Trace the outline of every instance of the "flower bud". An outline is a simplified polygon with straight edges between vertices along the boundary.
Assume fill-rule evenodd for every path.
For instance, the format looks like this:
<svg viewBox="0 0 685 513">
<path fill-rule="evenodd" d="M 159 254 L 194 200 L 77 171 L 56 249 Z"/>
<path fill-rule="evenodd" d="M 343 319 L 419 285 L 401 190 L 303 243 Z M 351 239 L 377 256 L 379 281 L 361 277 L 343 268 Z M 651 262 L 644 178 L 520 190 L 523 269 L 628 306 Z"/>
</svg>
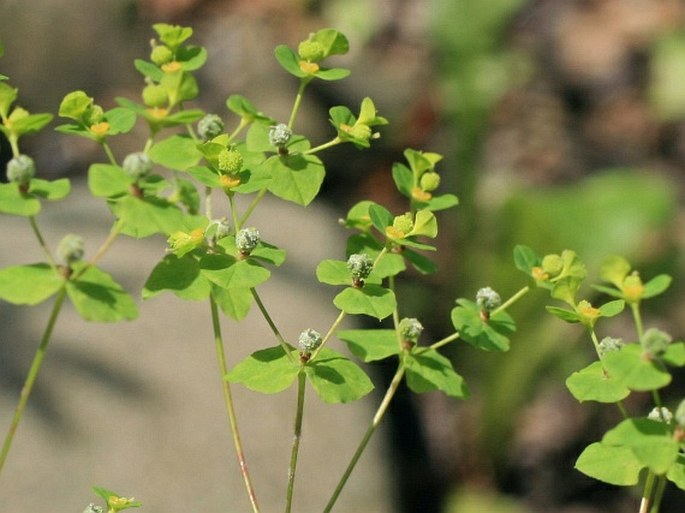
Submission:
<svg viewBox="0 0 685 513">
<path fill-rule="evenodd" d="M 364 280 L 369 276 L 373 268 L 373 261 L 367 254 L 363 253 L 361 254 L 351 254 L 347 261 L 347 266 L 350 271 L 354 283 L 357 284 L 362 285 Z"/>
<path fill-rule="evenodd" d="M 288 127 L 286 124 L 280 123 L 269 128 L 269 141 L 271 145 L 281 148 L 285 146 L 289 141 L 292 135 L 292 131 Z"/>
<path fill-rule="evenodd" d="M 325 52 L 323 45 L 319 42 L 311 39 L 309 39 L 299 43 L 298 48 L 298 53 L 301 58 L 306 61 L 311 62 L 319 62 L 324 58 Z"/>
<path fill-rule="evenodd" d="M 145 105 L 149 107 L 162 107 L 168 103 L 168 94 L 166 89 L 162 85 L 156 84 L 149 84 L 142 90 L 142 98 Z"/>
<path fill-rule="evenodd" d="M 236 149 L 225 149 L 220 152 L 218 158 L 218 167 L 221 172 L 229 174 L 236 174 L 242 169 L 243 161 L 242 155 Z"/>
<path fill-rule="evenodd" d="M 132 178 L 136 181 L 143 177 L 147 176 L 152 171 L 152 162 L 150 158 L 146 153 L 141 152 L 137 152 L 127 155 L 125 158 L 122 166 L 124 171 Z"/>
<path fill-rule="evenodd" d="M 164 45 L 157 45 L 152 48 L 150 56 L 151 61 L 158 66 L 171 62 L 173 59 L 173 53 L 171 49 Z"/>
<path fill-rule="evenodd" d="M 26 187 L 35 175 L 35 164 L 32 158 L 25 154 L 21 154 L 11 159 L 7 165 L 7 178 L 10 182 L 19 184 L 21 186 Z"/>
<path fill-rule="evenodd" d="M 418 320 L 414 318 L 403 318 L 399 323 L 398 328 L 403 341 L 403 342 L 407 342 L 413 345 L 416 344 L 424 328 Z"/>
<path fill-rule="evenodd" d="M 628 303 L 635 303 L 640 301 L 644 292 L 644 286 L 638 272 L 634 272 L 625 278 L 621 288 L 625 298 Z"/>
<path fill-rule="evenodd" d="M 101 506 L 91 503 L 84 509 L 83 513 L 104 513 L 104 508 Z"/>
<path fill-rule="evenodd" d="M 564 264 L 563 260 L 560 255 L 554 254 L 550 254 L 543 257 L 542 264 L 542 268 L 544 272 L 553 277 L 559 274 L 563 269 Z"/>
<path fill-rule="evenodd" d="M 318 332 L 310 328 L 305 330 L 299 335 L 298 340 L 298 344 L 301 350 L 305 352 L 311 352 L 317 349 L 321 344 L 323 340 L 322 335 Z"/>
<path fill-rule="evenodd" d="M 437 189 L 440 183 L 440 175 L 433 171 L 429 171 L 421 175 L 420 182 L 420 186 L 422 190 L 430 192 Z"/>
<path fill-rule="evenodd" d="M 236 235 L 235 242 L 236 240 L 236 246 L 242 255 L 249 255 L 256 247 L 260 241 L 260 234 L 257 228 L 249 227 L 240 230 Z"/>
<path fill-rule="evenodd" d="M 413 229 L 414 225 L 411 213 L 407 213 L 403 215 L 397 216 L 393 219 L 392 227 L 396 230 L 400 232 L 405 235 L 409 234 Z"/>
<path fill-rule="evenodd" d="M 489 312 L 495 309 L 501 305 L 501 298 L 499 294 L 490 287 L 485 287 L 478 290 L 476 296 L 476 302 L 482 310 Z"/>
<path fill-rule="evenodd" d="M 605 355 L 607 353 L 615 351 L 619 351 L 624 344 L 623 340 L 619 338 L 605 337 L 598 343 L 598 350 L 600 357 Z"/>
<path fill-rule="evenodd" d="M 674 417 L 673 413 L 669 409 L 665 407 L 654 407 L 648 415 L 647 418 L 654 421 L 665 422 L 666 424 L 670 424 Z"/>
<path fill-rule="evenodd" d="M 672 340 L 672 338 L 669 334 L 655 328 L 651 328 L 646 330 L 642 337 L 640 342 L 643 349 L 650 357 L 658 357 L 664 352 Z"/>
<path fill-rule="evenodd" d="M 68 234 L 58 243 L 57 250 L 57 257 L 63 262 L 68 265 L 74 264 L 82 259 L 84 254 L 84 242 L 81 236 L 73 234 Z"/>
<path fill-rule="evenodd" d="M 213 114 L 206 114 L 198 123 L 198 134 L 203 141 L 208 141 L 216 137 L 224 132 L 224 124 L 220 116 Z"/>
</svg>

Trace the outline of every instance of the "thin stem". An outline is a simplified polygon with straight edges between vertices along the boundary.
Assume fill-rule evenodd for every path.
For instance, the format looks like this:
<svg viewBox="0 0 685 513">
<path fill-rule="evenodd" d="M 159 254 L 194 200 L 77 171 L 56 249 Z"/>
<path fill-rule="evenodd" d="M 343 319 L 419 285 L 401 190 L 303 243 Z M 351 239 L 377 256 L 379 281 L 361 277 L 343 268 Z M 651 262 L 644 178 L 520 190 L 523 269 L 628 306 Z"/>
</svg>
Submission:
<svg viewBox="0 0 685 513">
<path fill-rule="evenodd" d="M 435 350 L 440 348 L 456 340 L 460 337 L 460 332 L 456 332 L 436 342 L 425 348 L 417 348 L 416 351 L 426 350 L 430 349 Z"/>
<path fill-rule="evenodd" d="M 650 511 L 653 491 L 655 479 L 655 474 L 650 470 L 647 475 L 640 505 L 639 513 L 649 513 Z"/>
<path fill-rule="evenodd" d="M 241 225 L 235 204 L 234 197 L 233 193 L 228 192 L 228 197 L 230 209 L 235 230 L 237 233 L 241 229 Z"/>
<path fill-rule="evenodd" d="M 235 414 L 231 390 L 229 382 L 223 378 L 227 373 L 227 368 L 217 304 L 211 294 L 210 301 L 211 313 L 217 359 L 221 378 L 223 385 L 223 389 L 225 404 L 229 420 L 233 441 L 241 473 L 248 496 L 252 507 L 253 513 L 259 513 L 256 494 L 254 490 L 248 470 L 237 424 L 237 419 Z"/>
<path fill-rule="evenodd" d="M 5 438 L 0 456 L 0 474 L 5 462 L 12 444 L 13 439 L 41 367 L 56 321 L 58 317 L 66 295 L 66 287 L 62 287 L 57 294 L 56 298 L 38 349 L 33 359 L 28 375 L 21 391 L 19 400 L 10 426 Z"/>
<path fill-rule="evenodd" d="M 298 375 L 298 384 L 297 405 L 291 454 L 290 464 L 288 472 L 288 482 L 286 496 L 286 502 L 285 513 L 290 513 L 291 511 L 295 477 L 301 436 L 304 407 L 305 392 L 306 384 L 306 375 L 303 368 Z"/>
<path fill-rule="evenodd" d="M 663 476 L 657 476 L 656 481 L 656 488 L 653 495 L 653 503 L 651 508 L 650 513 L 658 513 L 663 496 L 667 481 L 666 477 L 662 475 Z"/>
<path fill-rule="evenodd" d="M 119 234 L 119 223 L 115 222 L 112 227 L 108 236 L 98 249 L 95 254 L 75 275 L 72 279 L 76 279 L 82 276 L 87 270 L 95 265 L 104 255 L 109 249 Z"/>
<path fill-rule="evenodd" d="M 116 165 L 117 165 L 117 162 L 115 157 L 109 145 L 106 141 L 102 141 L 102 146 L 111 164 Z"/>
<path fill-rule="evenodd" d="M 248 207 L 243 215 L 240 219 L 239 226 L 243 226 L 254 210 L 261 201 L 265 195 L 268 189 L 261 189 Z"/>
<path fill-rule="evenodd" d="M 340 311 L 339 315 L 337 317 L 334 321 L 324 337 L 323 336 L 322 342 L 316 350 L 311 354 L 310 359 L 311 360 L 315 359 L 318 354 L 322 349 L 341 323 L 346 316 L 346 314 L 344 311 Z"/>
<path fill-rule="evenodd" d="M 639 342 L 641 341 L 644 333 L 643 325 L 639 308 L 639 303 L 631 303 L 630 305 L 634 320 L 636 328 Z"/>
<path fill-rule="evenodd" d="M 251 288 L 250 290 L 255 301 L 259 309 L 273 333 L 289 359 L 293 362 L 295 362 L 295 358 L 291 355 L 291 350 L 275 323 L 268 312 L 255 288 Z"/>
<path fill-rule="evenodd" d="M 292 129 L 298 111 L 300 107 L 303 96 L 304 91 L 310 79 L 306 78 L 301 80 L 296 98 L 292 109 L 288 123 L 288 128 Z"/>
<path fill-rule="evenodd" d="M 328 503 L 322 513 L 330 513 L 333 507 L 365 449 L 379 424 L 382 420 L 401 382 L 405 372 L 405 367 L 403 361 L 400 361 L 398 368 L 372 421 L 339 482 Z"/>
<path fill-rule="evenodd" d="M 205 213 L 207 218 L 211 220 L 213 218 L 212 213 L 212 188 L 206 185 L 205 190 Z"/>
<path fill-rule="evenodd" d="M 339 137 L 335 137 L 335 138 L 314 148 L 311 148 L 301 153 L 306 154 L 313 154 L 323 150 L 337 145 L 343 142 Z"/>
<path fill-rule="evenodd" d="M 20 152 L 18 144 L 18 138 L 15 136 L 12 136 L 8 137 L 12 151 L 13 157 L 16 157 L 20 155 Z"/>
<path fill-rule="evenodd" d="M 494 310 L 491 312 L 491 316 L 507 309 L 508 308 L 526 294 L 530 291 L 530 286 L 524 286 L 507 300 Z"/>
<path fill-rule="evenodd" d="M 241 118 L 241 119 L 238 125 L 234 131 L 230 134 L 228 140 L 229 142 L 236 138 L 243 129 L 250 124 L 250 121 L 246 120 L 245 118 Z"/>
<path fill-rule="evenodd" d="M 46 256 L 51 267 L 54 269 L 56 268 L 55 260 L 42 235 L 37 223 L 35 216 L 29 216 L 29 221 L 32 229 L 38 241 Z"/>
</svg>

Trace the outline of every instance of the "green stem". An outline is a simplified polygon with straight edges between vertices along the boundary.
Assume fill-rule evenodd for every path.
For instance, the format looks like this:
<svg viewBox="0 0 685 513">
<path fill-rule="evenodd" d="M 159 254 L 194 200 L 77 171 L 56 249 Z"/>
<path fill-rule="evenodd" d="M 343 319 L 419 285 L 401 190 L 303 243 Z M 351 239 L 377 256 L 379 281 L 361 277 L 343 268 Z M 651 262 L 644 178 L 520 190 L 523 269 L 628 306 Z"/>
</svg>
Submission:
<svg viewBox="0 0 685 513">
<path fill-rule="evenodd" d="M 530 291 L 530 286 L 524 286 L 507 300 L 494 310 L 491 313 L 491 315 L 495 315 L 501 311 L 504 311 L 526 294 Z"/>
<path fill-rule="evenodd" d="M 301 436 L 304 407 L 306 376 L 303 368 L 298 375 L 298 383 L 297 406 L 291 455 L 290 464 L 288 472 L 288 483 L 287 488 L 285 513 L 290 513 L 291 511 L 295 477 Z"/>
<path fill-rule="evenodd" d="M 639 513 L 650 513 L 652 502 L 652 496 L 654 487 L 655 479 L 655 474 L 650 470 L 647 475 L 640 505 Z"/>
<path fill-rule="evenodd" d="M 639 303 L 631 303 L 630 305 L 634 320 L 636 328 L 639 342 L 641 341 L 644 333 L 643 329 L 643 325 L 639 308 Z"/>
<path fill-rule="evenodd" d="M 261 201 L 265 195 L 268 189 L 261 189 L 248 207 L 240 220 L 239 225 L 243 226 L 249 217 L 250 217 L 254 210 Z"/>
<path fill-rule="evenodd" d="M 228 140 L 229 142 L 236 138 L 243 129 L 250 124 L 250 121 L 246 120 L 245 118 L 241 118 L 241 119 L 238 125 L 234 131 L 230 134 Z"/>
<path fill-rule="evenodd" d="M 45 241 L 37 224 L 35 216 L 29 216 L 29 221 L 32 229 L 37 239 L 47 258 L 50 265 L 53 269 L 56 269 L 56 264 L 53 256 Z"/>
<path fill-rule="evenodd" d="M 269 314 L 256 289 L 252 288 L 250 290 L 255 301 L 259 309 L 280 345 L 291 362 L 295 363 L 295 358 L 291 355 L 291 350 L 275 323 Z"/>
<path fill-rule="evenodd" d="M 339 314 L 323 338 L 321 343 L 317 349 L 311 354 L 310 359 L 311 360 L 315 359 L 318 354 L 326 344 L 346 316 L 346 313 L 341 310 Z"/>
<path fill-rule="evenodd" d="M 62 287 L 57 294 L 54 304 L 38 349 L 33 359 L 27 378 L 21 391 L 19 400 L 10 426 L 4 441 L 0 458 L 0 475 L 8 455 L 13 439 L 41 367 L 56 321 L 58 317 L 66 295 L 66 287 Z"/>
<path fill-rule="evenodd" d="M 656 488 L 653 497 L 653 503 L 651 508 L 650 513 L 658 513 L 660 508 L 661 500 L 662 502 L 664 492 L 667 482 L 666 476 L 657 476 L 656 481 Z"/>
<path fill-rule="evenodd" d="M 115 157 L 109 145 L 106 141 L 102 141 L 102 146 L 109 160 L 112 165 L 117 165 L 117 162 Z"/>
<path fill-rule="evenodd" d="M 343 142 L 339 137 L 335 137 L 335 138 L 314 148 L 311 148 L 301 153 L 306 154 L 313 154 L 323 150 L 337 145 Z"/>
<path fill-rule="evenodd" d="M 87 270 L 95 265 L 104 255 L 109 249 L 119 234 L 119 223 L 115 222 L 113 225 L 107 238 L 101 245 L 94 256 L 88 261 L 86 265 L 81 268 L 72 278 L 74 280 L 82 276 Z"/>
<path fill-rule="evenodd" d="M 259 513 L 256 494 L 254 490 L 248 470 L 237 424 L 237 419 L 235 413 L 230 385 L 225 376 L 227 373 L 227 368 L 217 304 L 211 294 L 210 297 L 210 303 L 215 345 L 220 374 L 223 385 L 223 393 L 234 445 L 238 461 L 239 466 L 246 490 L 252 507 L 253 513 Z"/>
<path fill-rule="evenodd" d="M 228 195 L 229 204 L 233 222 L 236 233 L 241 229 L 241 225 L 235 204 L 234 197 L 233 193 L 229 192 Z"/>
<path fill-rule="evenodd" d="M 18 138 L 15 136 L 9 136 L 8 138 L 8 142 L 9 140 L 12 151 L 13 157 L 16 157 L 20 155 L 20 152 L 18 144 Z"/>
<path fill-rule="evenodd" d="M 400 361 L 398 368 L 372 421 L 339 482 L 328 503 L 322 513 L 330 513 L 333 507 L 365 449 L 378 426 L 382 420 L 401 382 L 405 372 L 405 367 L 403 361 Z"/>
<path fill-rule="evenodd" d="M 311 78 L 305 78 L 301 79 L 297 95 L 292 109 L 288 123 L 288 128 L 292 129 L 298 111 L 300 107 L 303 96 L 304 91 Z"/>
</svg>

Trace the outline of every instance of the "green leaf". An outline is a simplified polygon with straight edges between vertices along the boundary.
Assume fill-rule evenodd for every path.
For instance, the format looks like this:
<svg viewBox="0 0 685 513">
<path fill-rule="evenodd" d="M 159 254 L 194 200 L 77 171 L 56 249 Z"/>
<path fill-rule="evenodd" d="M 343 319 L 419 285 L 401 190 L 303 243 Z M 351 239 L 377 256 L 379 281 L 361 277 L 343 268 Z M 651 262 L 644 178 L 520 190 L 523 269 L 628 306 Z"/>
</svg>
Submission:
<svg viewBox="0 0 685 513">
<path fill-rule="evenodd" d="M 205 47 L 193 45 L 189 45 L 178 49 L 176 53 L 176 60 L 181 64 L 181 68 L 185 71 L 194 71 L 201 68 L 206 62 L 208 54 Z"/>
<path fill-rule="evenodd" d="M 385 235 L 385 228 L 392 225 L 394 218 L 391 212 L 382 206 L 374 203 L 369 205 L 368 210 L 369 216 L 374 227 L 384 235 Z"/>
<path fill-rule="evenodd" d="M 369 233 L 359 233 L 348 238 L 346 253 L 347 255 L 365 253 L 375 260 L 384 246 Z M 391 253 L 386 252 L 374 266 L 373 272 L 373 276 L 382 279 L 390 276 L 394 276 L 404 271 L 406 268 L 403 255 L 407 256 L 410 251 L 406 250 L 403 254 Z"/>
<path fill-rule="evenodd" d="M 84 91 L 78 90 L 67 94 L 63 99 L 60 105 L 58 113 L 59 116 L 71 119 L 81 123 L 83 117 L 86 112 L 93 104 L 93 98 L 89 97 Z"/>
<path fill-rule="evenodd" d="M 174 205 L 165 200 L 154 197 L 147 197 L 143 199 L 131 196 L 127 196 L 116 201 L 112 206 L 112 210 L 119 219 L 122 233 L 137 238 L 143 238 L 156 233 L 162 233 L 168 235 L 182 228 L 184 223 L 183 213 Z"/>
<path fill-rule="evenodd" d="M 319 282 L 331 285 L 343 285 L 348 286 L 352 285 L 352 281 L 350 271 L 347 266 L 346 262 L 335 260 L 323 260 L 318 265 L 316 271 L 316 275 Z"/>
<path fill-rule="evenodd" d="M 644 285 L 644 289 L 642 294 L 642 298 L 650 298 L 658 295 L 662 293 L 667 290 L 671 283 L 673 279 L 668 275 L 663 274 L 657 276 L 653 278 Z"/>
<path fill-rule="evenodd" d="M 272 179 L 268 187 L 269 191 L 282 199 L 306 206 L 317 196 L 325 175 L 325 170 L 323 164 L 317 157 L 312 155 L 291 154 L 285 157 L 272 156 L 264 163 L 264 167 L 268 170 L 271 175 Z"/>
<path fill-rule="evenodd" d="M 150 159 L 154 162 L 168 168 L 183 171 L 198 164 L 202 157 L 201 154 L 192 138 L 182 135 L 174 135 L 153 145 L 149 153 Z"/>
<path fill-rule="evenodd" d="M 250 288 L 232 288 L 228 289 L 213 285 L 212 288 L 212 295 L 216 303 L 227 316 L 237 321 L 244 319 L 249 311 L 253 300 L 252 294 Z"/>
<path fill-rule="evenodd" d="M 629 447 L 637 459 L 643 466 L 647 466 L 657 475 L 665 474 L 676 461 L 679 450 L 679 444 L 672 436 L 668 427 L 665 423 L 644 418 L 632 418 L 623 421 L 605 434 L 602 440 L 603 445 Z M 616 466 L 621 463 L 615 461 Z"/>
<path fill-rule="evenodd" d="M 625 307 L 625 301 L 621 300 L 615 300 L 606 303 L 599 307 L 601 317 L 609 318 L 617 315 L 623 311 Z"/>
<path fill-rule="evenodd" d="M 210 254 L 203 257 L 200 262 L 200 267 L 204 276 L 211 281 L 223 288 L 232 289 L 232 288 L 247 289 L 252 288 L 268 280 L 270 276 L 270 272 L 263 267 L 249 259 L 247 260 L 238 260 L 232 256 L 219 254 L 213 255 Z"/>
<path fill-rule="evenodd" d="M 158 66 L 151 62 L 146 61 L 141 59 L 134 59 L 134 66 L 142 75 L 151 79 L 155 82 L 160 82 L 164 75 L 164 72 Z"/>
<path fill-rule="evenodd" d="M 337 337 L 345 343 L 353 354 L 365 362 L 377 361 L 398 354 L 400 350 L 397 335 L 394 330 L 378 329 L 355 329 L 353 330 L 341 330 L 336 333 Z"/>
<path fill-rule="evenodd" d="M 267 394 L 272 394 L 280 392 L 290 387 L 300 371 L 300 366 L 289 358 L 282 347 L 278 346 L 254 352 L 247 358 L 238 363 L 224 378 L 231 383 L 240 383 L 251 390 Z M 297 352 L 293 351 L 293 357 L 298 359 Z"/>
<path fill-rule="evenodd" d="M 461 376 L 455 372 L 450 361 L 435 350 L 430 349 L 406 355 L 405 360 L 407 384 L 411 390 L 417 393 L 424 393 L 439 390 L 451 397 L 460 398 L 466 398 L 469 394 L 466 384 Z"/>
<path fill-rule="evenodd" d="M 46 263 L 38 263 L 27 265 L 11 266 L 0 270 L 0 298 L 14 304 L 36 305 L 42 302 L 57 292 L 65 283 L 65 279 Z"/>
<path fill-rule="evenodd" d="M 679 488 L 682 490 L 685 490 L 685 456 L 679 455 L 674 465 L 670 467 L 667 473 L 667 479 L 675 484 Z"/>
<path fill-rule="evenodd" d="M 322 45 L 324 49 L 324 58 L 325 58 L 331 55 L 345 55 L 349 50 L 349 43 L 345 35 L 335 29 L 327 28 L 317 30 L 312 39 Z"/>
<path fill-rule="evenodd" d="M 39 213 L 41 209 L 41 205 L 39 200 L 26 193 L 22 193 L 19 189 L 17 184 L 13 183 L 8 183 L 4 184 L 0 183 L 0 212 L 26 217 L 35 215 Z"/>
<path fill-rule="evenodd" d="M 97 197 L 103 197 L 110 198 L 122 196 L 128 193 L 133 182 L 132 178 L 124 172 L 122 168 L 118 166 L 109 164 L 93 164 L 89 167 L 88 174 L 88 184 L 90 192 Z"/>
<path fill-rule="evenodd" d="M 457 196 L 453 194 L 446 194 L 438 196 L 434 196 L 427 202 L 419 202 L 420 207 L 432 211 L 438 211 L 443 210 L 454 207 L 459 204 L 459 200 Z"/>
<path fill-rule="evenodd" d="M 531 248 L 523 245 L 517 245 L 514 249 L 514 261 L 516 268 L 520 270 L 530 277 L 531 275 L 533 267 L 540 265 L 541 259 Z"/>
<path fill-rule="evenodd" d="M 680 367 L 685 366 L 685 343 L 681 342 L 676 342 L 668 345 L 665 351 L 661 356 L 661 360 L 665 363 L 670 366 L 676 367 Z"/>
<path fill-rule="evenodd" d="M 29 193 L 51 201 L 62 199 L 68 195 L 71 189 L 70 186 L 70 182 L 68 178 L 59 179 L 52 181 L 36 178 L 35 178 L 30 181 Z"/>
<path fill-rule="evenodd" d="M 631 450 L 627 447 L 606 445 L 598 442 L 586 447 L 577 460 L 575 467 L 581 472 L 591 477 L 607 483 L 619 486 L 633 486 L 639 482 L 639 474 L 643 466 Z"/>
<path fill-rule="evenodd" d="M 105 119 L 110 125 L 110 129 L 107 135 L 114 135 L 122 133 L 127 133 L 135 126 L 136 118 L 136 114 L 129 109 L 121 107 L 117 107 L 110 110 L 105 113 Z"/>
<path fill-rule="evenodd" d="M 18 89 L 12 88 L 9 84 L 2 82 L 4 83 L 0 83 L 0 117 L 5 118 L 8 116 L 11 106 L 15 102 L 18 95 Z"/>
<path fill-rule="evenodd" d="M 603 403 L 612 403 L 620 401 L 630 394 L 630 390 L 617 379 L 613 377 L 605 371 L 601 362 L 595 361 L 583 369 L 572 374 L 566 381 L 566 385 L 574 397 L 580 402 L 587 401 L 595 401 Z"/>
<path fill-rule="evenodd" d="M 255 121 L 266 124 L 272 125 L 276 123 L 276 121 L 257 110 L 255 106 L 251 102 L 241 95 L 235 94 L 229 97 L 226 102 L 227 108 L 242 118 L 250 122 Z"/>
<path fill-rule="evenodd" d="M 416 214 L 413 228 L 409 235 L 414 236 L 419 235 L 434 238 L 437 236 L 438 231 L 437 220 L 434 214 L 428 210 L 418 210 Z"/>
<path fill-rule="evenodd" d="M 409 249 L 405 249 L 402 254 L 412 265 L 416 270 L 423 274 L 434 274 L 437 270 L 437 265 L 431 260 L 423 255 Z"/>
<path fill-rule="evenodd" d="M 106 272 L 92 265 L 78 279 L 67 281 L 67 294 L 78 312 L 84 320 L 99 322 L 116 322 L 122 320 L 133 320 L 139 315 L 135 304 L 131 298 L 117 282 Z M 78 274 L 83 266 L 74 266 L 74 272 Z"/>
<path fill-rule="evenodd" d="M 487 322 L 481 317 L 480 308 L 475 302 L 463 298 L 456 301 L 459 305 L 453 309 L 451 313 L 452 324 L 459 333 L 461 338 L 475 347 L 489 351 L 507 351 L 509 347 L 509 340 L 507 335 L 515 331 L 515 324 L 512 318 L 506 312 L 502 311 L 492 315 Z"/>
<path fill-rule="evenodd" d="M 292 49 L 285 45 L 279 45 L 274 49 L 274 54 L 279 64 L 289 73 L 299 78 L 304 78 L 308 76 L 305 72 L 300 69 L 299 62 L 299 57 Z"/>
<path fill-rule="evenodd" d="M 373 390 L 373 385 L 365 372 L 354 363 L 342 355 L 327 348 L 323 348 L 315 359 L 310 361 L 305 367 L 305 372 L 316 392 L 322 400 L 328 403 L 347 403 L 360 399 Z"/>
<path fill-rule="evenodd" d="M 623 257 L 616 255 L 606 257 L 603 261 L 600 270 L 600 278 L 605 281 L 611 283 L 618 288 L 621 288 L 624 280 L 630 271 L 631 267 L 628 261 Z"/>
<path fill-rule="evenodd" d="M 552 306 L 545 306 L 546 310 L 553 315 L 562 320 L 569 323 L 577 323 L 581 321 L 583 317 L 578 313 L 574 311 Z"/>
<path fill-rule="evenodd" d="M 396 307 L 396 301 L 394 293 L 390 290 L 375 284 L 366 284 L 360 289 L 352 287 L 347 287 L 335 297 L 333 301 L 336 307 L 348 314 L 364 314 L 381 320 L 391 315 Z"/>
<path fill-rule="evenodd" d="M 155 23 L 152 27 L 157 33 L 161 41 L 174 51 L 184 42 L 191 37 L 193 33 L 193 29 L 189 27 L 182 27 L 177 25 L 173 25 L 165 23 Z"/>
<path fill-rule="evenodd" d="M 392 176 L 398 191 L 408 198 L 412 198 L 412 190 L 415 185 L 412 171 L 402 163 L 394 163 L 392 169 Z"/>
<path fill-rule="evenodd" d="M 659 389 L 671 383 L 671 376 L 660 361 L 647 357 L 639 344 L 626 344 L 618 351 L 609 352 L 604 357 L 604 365 L 607 371 L 624 385 L 632 390 L 639 391 L 649 391 Z"/>
<path fill-rule="evenodd" d="M 147 299 L 155 296 L 164 291 L 169 291 L 181 298 L 187 300 L 202 300 L 208 298 L 211 288 L 210 283 L 200 272 L 199 262 L 194 257 L 187 255 L 181 257 L 171 254 L 166 256 L 155 266 L 145 284 L 142 293 L 143 299 Z"/>
<path fill-rule="evenodd" d="M 53 116 L 47 113 L 42 113 L 38 114 L 31 114 L 27 116 L 24 116 L 19 119 L 13 121 L 10 130 L 14 134 L 18 137 L 37 132 L 47 125 L 52 120 Z"/>
<path fill-rule="evenodd" d="M 342 68 L 333 68 L 325 69 L 327 68 L 322 68 L 314 74 L 315 76 L 320 79 L 328 81 L 334 81 L 343 79 L 350 75 L 350 70 Z"/>
</svg>

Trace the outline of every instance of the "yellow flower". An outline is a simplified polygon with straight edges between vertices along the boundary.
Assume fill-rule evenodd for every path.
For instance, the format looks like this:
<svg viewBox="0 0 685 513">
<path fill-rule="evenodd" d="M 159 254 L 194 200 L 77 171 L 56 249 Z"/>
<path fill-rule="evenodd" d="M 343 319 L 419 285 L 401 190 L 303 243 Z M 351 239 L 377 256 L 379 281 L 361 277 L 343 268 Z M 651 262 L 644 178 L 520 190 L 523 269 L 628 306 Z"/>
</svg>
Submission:
<svg viewBox="0 0 685 513">
<path fill-rule="evenodd" d="M 110 127 L 110 123 L 103 121 L 98 123 L 91 125 L 89 129 L 92 134 L 99 138 L 105 137 L 109 131 Z"/>
</svg>

